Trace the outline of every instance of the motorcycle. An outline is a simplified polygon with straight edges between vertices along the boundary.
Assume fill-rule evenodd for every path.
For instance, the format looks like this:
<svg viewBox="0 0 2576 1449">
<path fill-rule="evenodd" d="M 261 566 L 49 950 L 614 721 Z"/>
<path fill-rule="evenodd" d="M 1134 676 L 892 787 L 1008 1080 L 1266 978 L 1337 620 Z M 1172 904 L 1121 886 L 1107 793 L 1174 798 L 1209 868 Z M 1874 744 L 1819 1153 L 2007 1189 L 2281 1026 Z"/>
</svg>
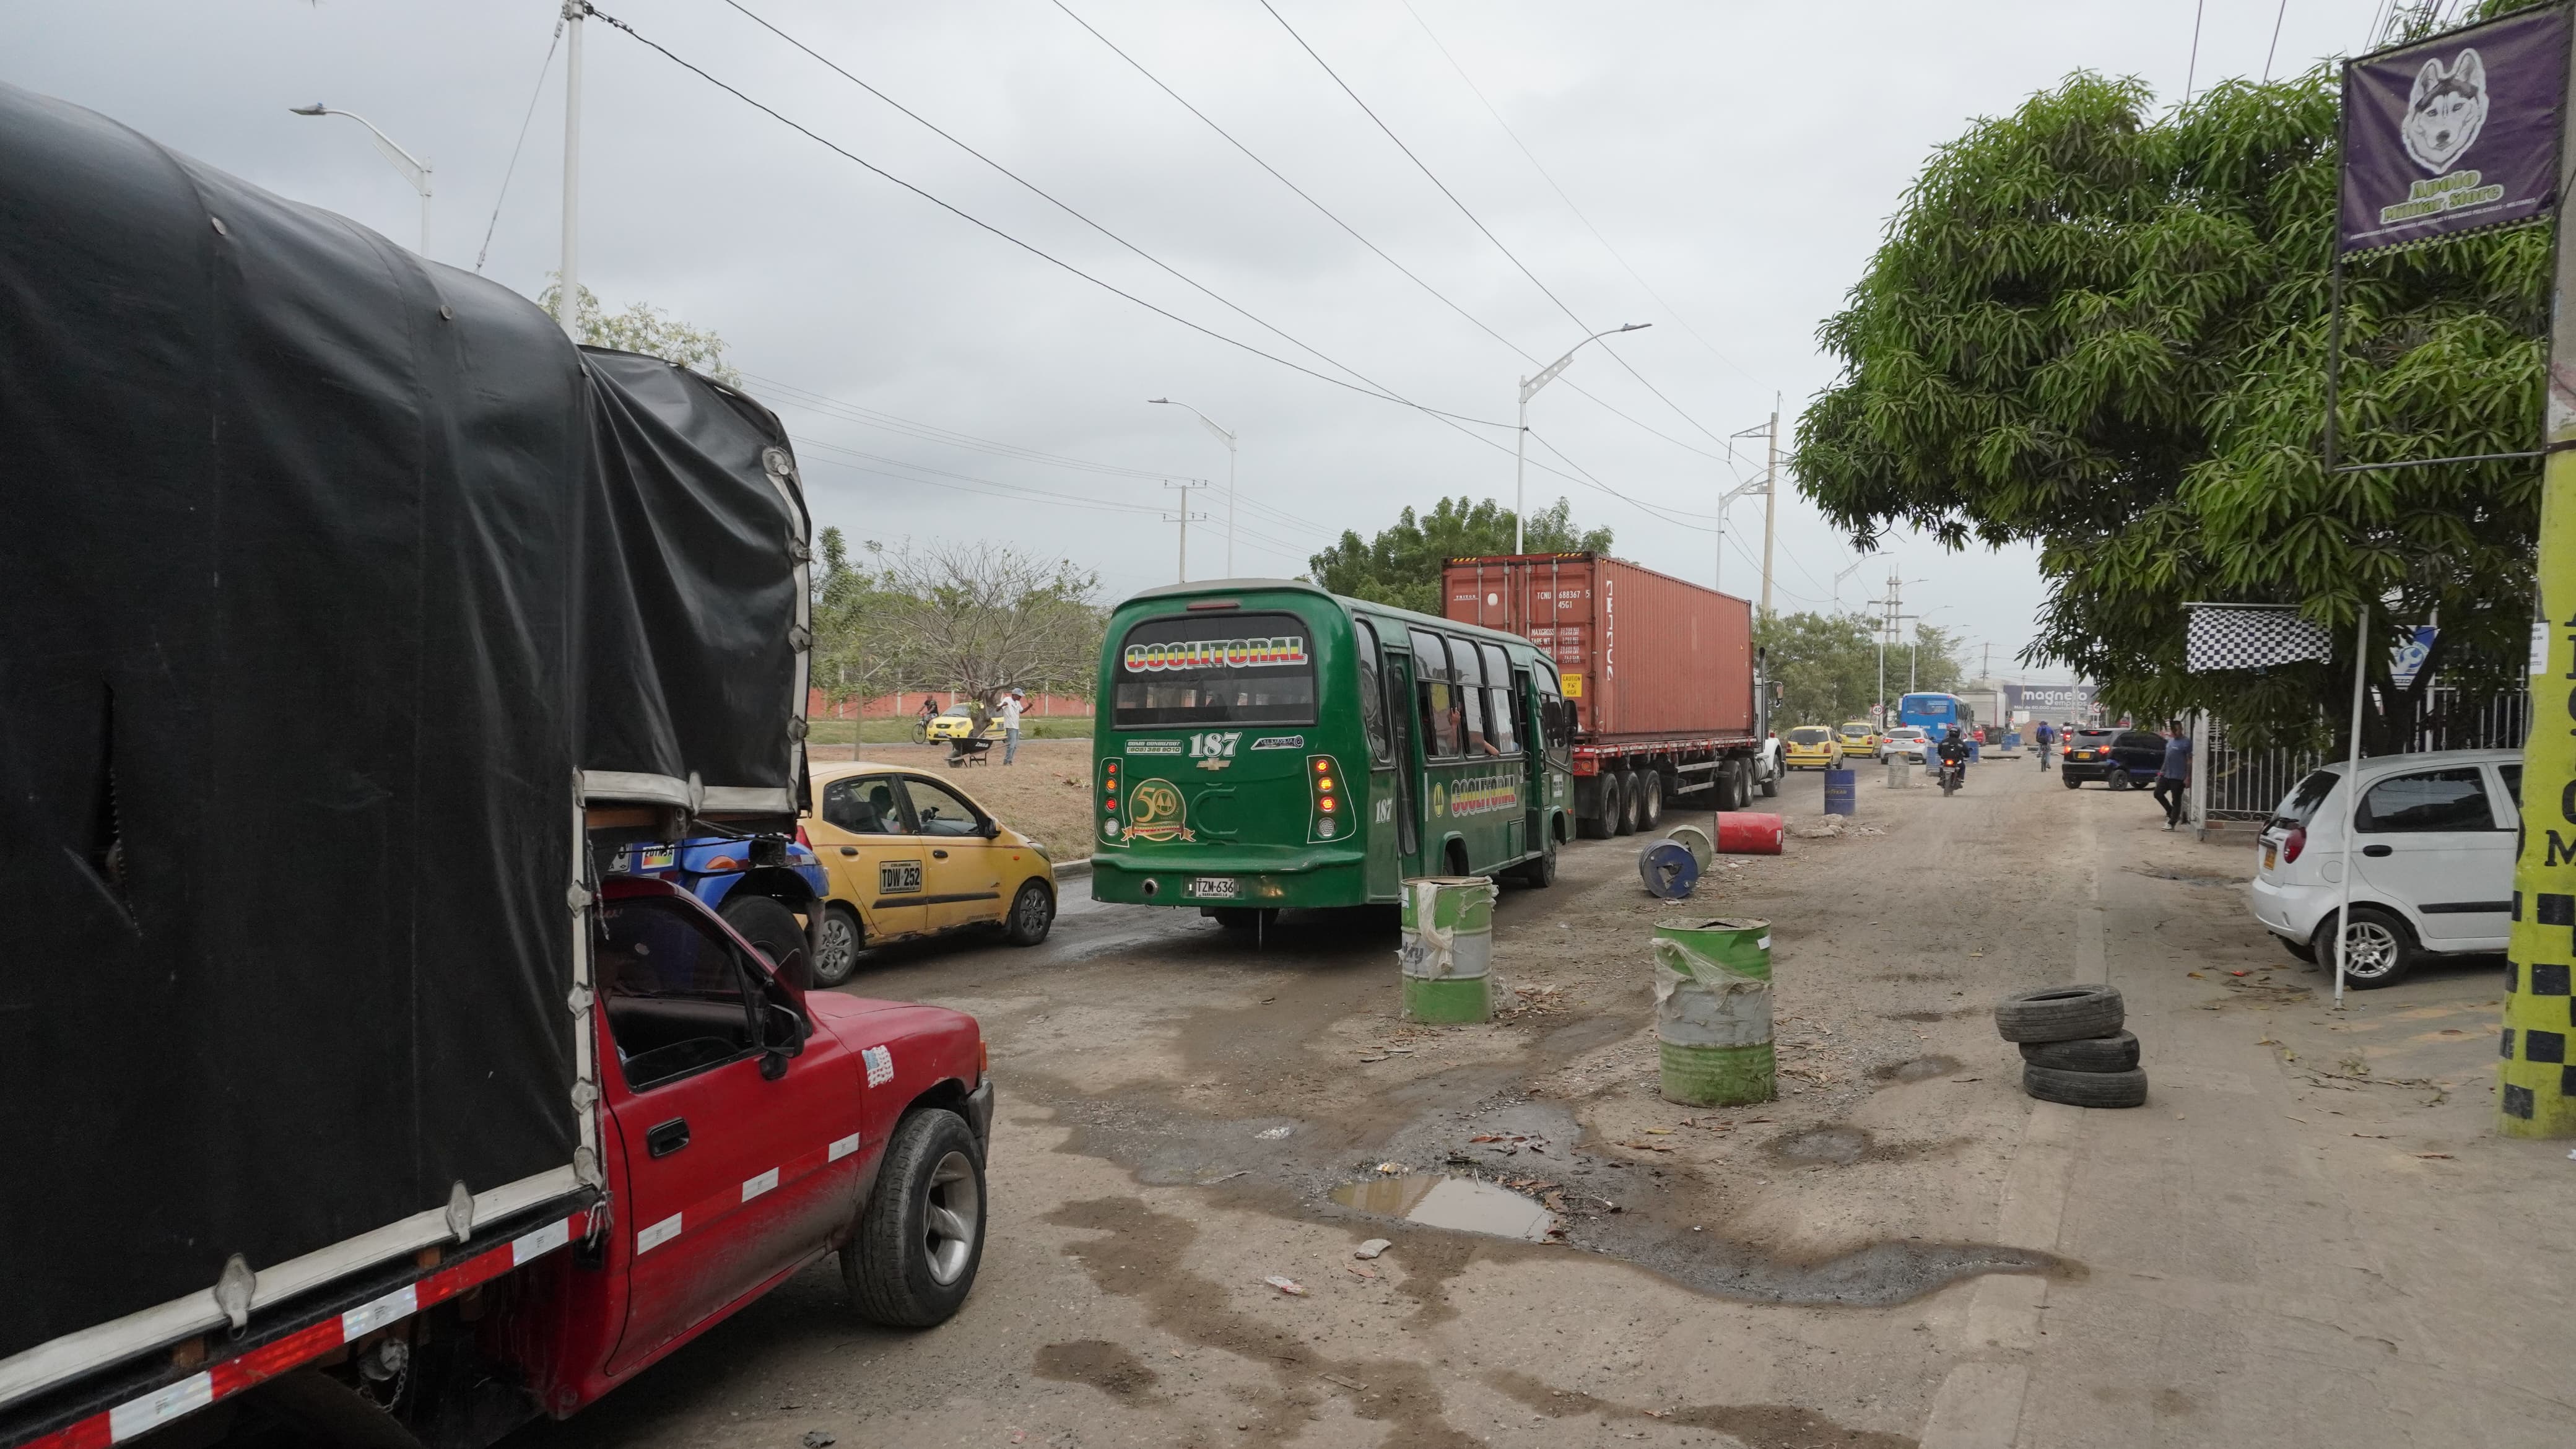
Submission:
<svg viewBox="0 0 2576 1449">
<path fill-rule="evenodd" d="M 1954 794 L 1963 783 L 1965 767 L 1964 762 L 1945 762 L 1940 765 L 1939 774 L 1939 784 L 1945 796 Z"/>
</svg>

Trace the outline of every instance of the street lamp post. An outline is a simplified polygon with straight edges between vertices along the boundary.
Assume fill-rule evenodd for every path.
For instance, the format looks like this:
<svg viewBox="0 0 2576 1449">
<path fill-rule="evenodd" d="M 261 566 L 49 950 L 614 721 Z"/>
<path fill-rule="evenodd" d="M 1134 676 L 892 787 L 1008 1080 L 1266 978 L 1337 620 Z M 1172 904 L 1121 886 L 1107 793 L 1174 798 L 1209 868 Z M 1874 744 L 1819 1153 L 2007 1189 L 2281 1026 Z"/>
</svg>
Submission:
<svg viewBox="0 0 2576 1449">
<path fill-rule="evenodd" d="M 414 188 L 420 198 L 420 237 L 418 253 L 424 257 L 428 255 L 432 190 L 432 168 L 395 143 L 378 128 L 357 114 L 316 104 L 289 108 L 291 113 L 304 116 L 341 116 L 355 121 L 368 131 L 377 147 Z"/>
<path fill-rule="evenodd" d="M 1234 548 L 1236 525 L 1236 485 L 1237 435 L 1227 430 L 1190 405 L 1165 398 L 1147 400 L 1152 404 L 1181 406 L 1189 411 L 1216 437 L 1228 448 L 1229 456 L 1227 505 L 1228 509 L 1228 527 L 1226 561 L 1226 577 L 1234 577 Z"/>
<path fill-rule="evenodd" d="M 1535 375 L 1520 380 L 1518 426 L 1516 430 L 1515 553 L 1525 552 L 1525 456 L 1527 407 L 1531 398 L 1567 367 L 1581 347 L 1601 337 L 1643 329 L 1653 324 L 1632 324 L 1594 334 L 1578 343 L 1558 360 Z"/>
</svg>

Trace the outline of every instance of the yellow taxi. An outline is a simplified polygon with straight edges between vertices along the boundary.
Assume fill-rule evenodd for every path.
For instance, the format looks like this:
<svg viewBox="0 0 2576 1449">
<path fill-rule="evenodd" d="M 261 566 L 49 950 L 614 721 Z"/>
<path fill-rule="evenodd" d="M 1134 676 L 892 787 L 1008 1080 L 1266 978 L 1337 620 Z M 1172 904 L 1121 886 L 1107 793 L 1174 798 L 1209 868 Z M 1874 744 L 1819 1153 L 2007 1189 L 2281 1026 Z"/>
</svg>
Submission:
<svg viewBox="0 0 2576 1449">
<path fill-rule="evenodd" d="M 812 766 L 806 836 L 830 883 L 817 936 L 813 980 L 831 987 L 850 979 L 862 950 L 887 943 L 959 931 L 995 928 L 1013 945 L 1032 946 L 1047 938 L 1055 913 L 1058 892 L 1046 848 L 1003 824 L 955 784 L 906 767 L 856 761 Z"/>
<path fill-rule="evenodd" d="M 931 718 L 923 728 L 922 737 L 927 741 L 965 740 L 974 734 L 972 717 L 963 709 L 950 709 Z M 981 737 L 997 741 L 1004 738 L 1004 727 L 997 712 L 989 718 Z"/>
<path fill-rule="evenodd" d="M 1805 767 L 1823 769 L 1839 766 L 1843 757 L 1843 747 L 1833 730 L 1820 726 L 1803 726 L 1790 729 L 1782 735 L 1784 766 L 1790 769 Z"/>
<path fill-rule="evenodd" d="M 1847 721 L 1840 728 L 1840 745 L 1845 756 L 1875 759 L 1879 756 L 1879 738 L 1873 725 L 1866 721 Z"/>
</svg>

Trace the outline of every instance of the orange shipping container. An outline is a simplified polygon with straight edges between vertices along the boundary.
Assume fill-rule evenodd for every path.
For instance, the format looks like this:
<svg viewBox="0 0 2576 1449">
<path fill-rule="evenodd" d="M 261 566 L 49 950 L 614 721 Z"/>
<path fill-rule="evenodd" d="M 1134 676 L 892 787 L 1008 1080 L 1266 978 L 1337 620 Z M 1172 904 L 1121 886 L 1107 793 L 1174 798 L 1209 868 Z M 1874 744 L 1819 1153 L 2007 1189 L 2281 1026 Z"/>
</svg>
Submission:
<svg viewBox="0 0 2576 1449">
<path fill-rule="evenodd" d="M 1749 742 L 1756 733 L 1750 602 L 1603 555 L 1571 553 L 1449 559 L 1444 570 L 1443 613 L 1449 619 L 1520 633 L 1558 661 L 1564 693 L 1576 708 L 1579 738 L 1594 745 L 1692 736 Z"/>
</svg>

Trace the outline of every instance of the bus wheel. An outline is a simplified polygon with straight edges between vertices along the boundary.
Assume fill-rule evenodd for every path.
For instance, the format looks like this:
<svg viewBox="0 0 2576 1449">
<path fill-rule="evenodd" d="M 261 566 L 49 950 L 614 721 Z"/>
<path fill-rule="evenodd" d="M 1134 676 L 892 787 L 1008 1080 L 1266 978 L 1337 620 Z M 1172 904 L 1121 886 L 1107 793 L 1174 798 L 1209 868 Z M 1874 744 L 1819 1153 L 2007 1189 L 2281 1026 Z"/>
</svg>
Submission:
<svg viewBox="0 0 2576 1449">
<path fill-rule="evenodd" d="M 1663 808 L 1663 778 L 1659 770 L 1648 768 L 1636 776 L 1640 788 L 1639 825 L 1641 830 L 1652 831 L 1660 824 Z"/>
</svg>

